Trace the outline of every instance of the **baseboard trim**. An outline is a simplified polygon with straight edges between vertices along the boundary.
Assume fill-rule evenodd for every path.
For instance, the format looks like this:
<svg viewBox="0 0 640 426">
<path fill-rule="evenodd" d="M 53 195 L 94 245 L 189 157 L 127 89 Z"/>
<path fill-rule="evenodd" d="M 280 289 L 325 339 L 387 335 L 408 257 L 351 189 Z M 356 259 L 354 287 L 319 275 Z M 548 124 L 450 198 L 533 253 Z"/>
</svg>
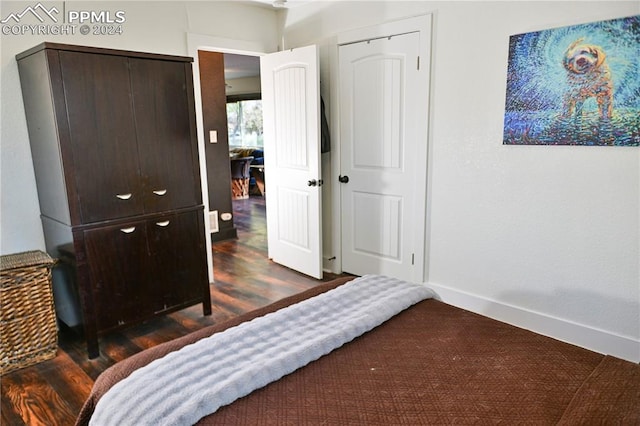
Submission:
<svg viewBox="0 0 640 426">
<path fill-rule="evenodd" d="M 237 228 L 233 227 L 232 228 L 220 229 L 219 232 L 209 234 L 211 235 L 211 240 L 213 243 L 231 239 L 237 239 L 238 237 L 237 232 Z"/>
<path fill-rule="evenodd" d="M 454 306 L 525 329 L 568 343 L 576 345 L 596 352 L 613 356 L 636 363 L 640 363 L 640 340 L 637 340 L 566 320 L 486 298 L 446 286 L 434 283 L 426 284 L 435 291 L 438 299 L 450 305 Z"/>
</svg>

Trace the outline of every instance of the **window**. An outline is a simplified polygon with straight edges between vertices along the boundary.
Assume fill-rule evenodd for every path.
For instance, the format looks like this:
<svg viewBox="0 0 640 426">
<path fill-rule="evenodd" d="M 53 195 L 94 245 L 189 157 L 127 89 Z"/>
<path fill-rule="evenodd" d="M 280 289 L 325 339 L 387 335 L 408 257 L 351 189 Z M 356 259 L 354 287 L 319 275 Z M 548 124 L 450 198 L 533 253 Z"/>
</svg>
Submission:
<svg viewBox="0 0 640 426">
<path fill-rule="evenodd" d="M 227 112 L 229 139 L 229 143 L 230 147 L 263 147 L 263 134 L 262 105 L 261 100 L 240 100 L 229 102 L 226 104 Z"/>
</svg>

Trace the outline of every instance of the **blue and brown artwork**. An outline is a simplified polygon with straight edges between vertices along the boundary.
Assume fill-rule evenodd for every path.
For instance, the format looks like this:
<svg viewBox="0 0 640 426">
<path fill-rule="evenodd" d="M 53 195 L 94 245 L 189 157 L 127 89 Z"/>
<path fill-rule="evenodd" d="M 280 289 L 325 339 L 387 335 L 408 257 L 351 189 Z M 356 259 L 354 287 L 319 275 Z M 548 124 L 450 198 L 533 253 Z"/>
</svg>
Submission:
<svg viewBox="0 0 640 426">
<path fill-rule="evenodd" d="M 514 35 L 510 37 L 503 143 L 517 145 L 552 145 L 639 146 L 640 142 L 640 15 L 630 17 Z"/>
</svg>

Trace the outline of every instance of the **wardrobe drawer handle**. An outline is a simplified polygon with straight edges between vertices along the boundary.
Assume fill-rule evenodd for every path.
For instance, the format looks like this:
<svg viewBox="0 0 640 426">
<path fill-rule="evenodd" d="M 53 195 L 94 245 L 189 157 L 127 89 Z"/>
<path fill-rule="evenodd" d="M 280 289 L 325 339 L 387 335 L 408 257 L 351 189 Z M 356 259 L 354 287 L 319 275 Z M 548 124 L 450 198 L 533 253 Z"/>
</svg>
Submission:
<svg viewBox="0 0 640 426">
<path fill-rule="evenodd" d="M 168 220 L 166 221 L 156 222 L 156 225 L 161 227 L 165 227 L 169 225 L 170 223 L 170 221 Z"/>
<path fill-rule="evenodd" d="M 129 234 L 135 231 L 136 227 L 134 225 L 133 227 L 123 228 L 120 229 L 120 231 L 124 233 Z"/>
<path fill-rule="evenodd" d="M 131 198 L 132 197 L 132 193 L 128 193 L 124 194 L 117 194 L 116 197 L 122 200 L 127 200 Z"/>
<path fill-rule="evenodd" d="M 161 190 L 154 190 L 153 193 L 159 196 L 162 196 L 166 194 L 167 192 L 166 188 Z"/>
</svg>

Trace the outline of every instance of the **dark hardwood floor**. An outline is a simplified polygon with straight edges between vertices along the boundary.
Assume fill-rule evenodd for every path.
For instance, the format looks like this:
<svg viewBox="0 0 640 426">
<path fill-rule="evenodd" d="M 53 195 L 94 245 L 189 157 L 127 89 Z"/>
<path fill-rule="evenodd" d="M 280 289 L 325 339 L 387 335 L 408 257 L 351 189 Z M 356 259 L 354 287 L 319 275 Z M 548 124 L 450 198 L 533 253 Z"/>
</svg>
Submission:
<svg viewBox="0 0 640 426">
<path fill-rule="evenodd" d="M 214 244 L 214 269 L 215 283 L 210 286 L 213 309 L 212 316 L 203 317 L 201 304 L 169 315 L 157 318 L 123 331 L 102 336 L 100 340 L 100 357 L 88 360 L 84 340 L 71 330 L 61 328 L 59 335 L 59 351 L 54 359 L 1 376 L 1 424 L 9 426 L 20 425 L 72 425 L 97 376 L 108 367 L 144 349 L 178 337 L 208 325 L 220 322 L 312 287 L 320 282 L 267 260 L 265 209 L 264 199 L 258 196 L 245 200 L 234 201 L 234 222 L 238 230 L 238 240 L 225 241 Z M 337 276 L 325 273 L 323 281 L 329 281 Z"/>
</svg>

